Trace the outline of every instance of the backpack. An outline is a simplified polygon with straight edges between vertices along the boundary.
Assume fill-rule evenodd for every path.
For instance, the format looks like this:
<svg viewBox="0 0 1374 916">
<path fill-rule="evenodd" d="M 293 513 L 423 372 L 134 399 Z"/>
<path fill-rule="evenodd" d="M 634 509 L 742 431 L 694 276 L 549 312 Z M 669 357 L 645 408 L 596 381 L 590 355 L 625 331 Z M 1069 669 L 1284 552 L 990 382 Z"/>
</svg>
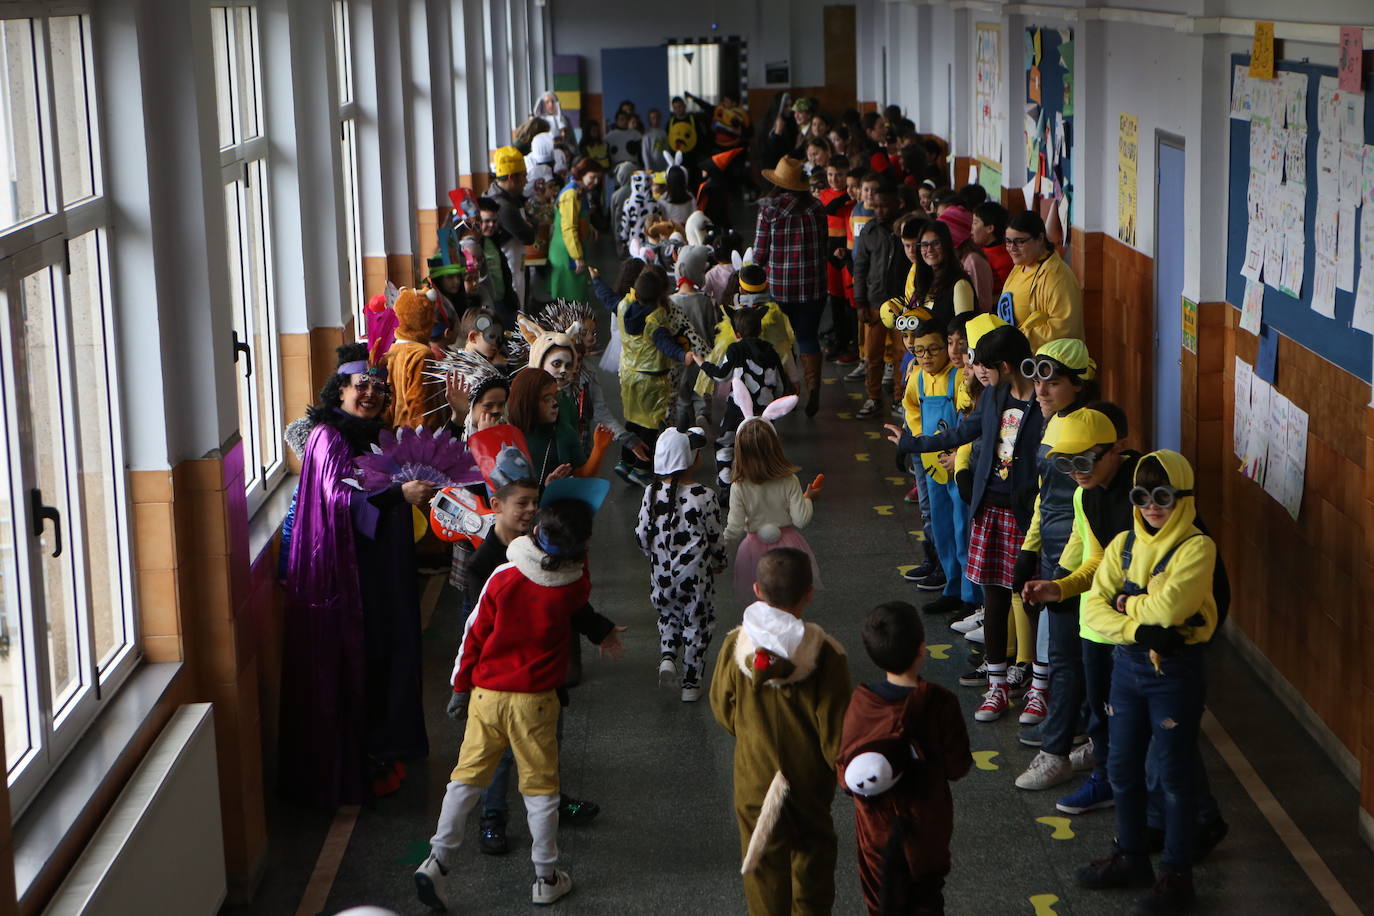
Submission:
<svg viewBox="0 0 1374 916">
<path fill-rule="evenodd" d="M 1228 616 L 1231 597 L 1229 581 L 1223 561 L 1218 551 L 1214 567 L 1212 592 L 1218 615 L 1215 632 L 1219 630 Z M 1189 540 L 1206 533 L 1206 529 L 1199 520 L 1194 520 L 1201 533 L 1183 538 L 1170 547 L 1166 553 L 1150 572 L 1151 579 L 1164 571 L 1178 549 Z M 1122 573 L 1128 576 L 1135 540 L 1135 532 L 1133 527 L 1127 534 L 1121 553 Z M 1146 594 L 1146 589 L 1132 582 L 1127 577 L 1123 591 L 1129 595 Z M 1198 614 L 1186 621 L 1190 625 L 1197 626 L 1203 623 Z"/>
</svg>

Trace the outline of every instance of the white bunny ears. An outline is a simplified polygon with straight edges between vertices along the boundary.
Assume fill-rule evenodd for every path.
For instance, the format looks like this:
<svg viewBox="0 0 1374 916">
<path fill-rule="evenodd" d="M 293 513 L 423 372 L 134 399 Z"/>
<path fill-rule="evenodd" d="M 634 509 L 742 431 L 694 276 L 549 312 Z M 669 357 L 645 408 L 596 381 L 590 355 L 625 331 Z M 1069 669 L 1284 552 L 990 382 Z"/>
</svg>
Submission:
<svg viewBox="0 0 1374 916">
<path fill-rule="evenodd" d="M 761 414 L 755 415 L 753 402 L 748 389 L 743 380 L 736 376 L 731 383 L 732 397 L 744 416 L 740 425 L 741 429 L 745 423 L 756 420 L 762 420 L 769 423 L 790 413 L 799 403 L 798 395 L 787 395 L 775 399 L 765 406 Z"/>
<path fill-rule="evenodd" d="M 684 152 L 679 150 L 675 152 L 669 152 L 665 153 L 665 161 L 669 167 L 682 167 L 684 162 Z"/>
<path fill-rule="evenodd" d="M 742 255 L 737 251 L 731 251 L 731 260 L 733 268 L 737 273 L 743 266 L 754 262 L 754 250 L 751 245 Z"/>
</svg>

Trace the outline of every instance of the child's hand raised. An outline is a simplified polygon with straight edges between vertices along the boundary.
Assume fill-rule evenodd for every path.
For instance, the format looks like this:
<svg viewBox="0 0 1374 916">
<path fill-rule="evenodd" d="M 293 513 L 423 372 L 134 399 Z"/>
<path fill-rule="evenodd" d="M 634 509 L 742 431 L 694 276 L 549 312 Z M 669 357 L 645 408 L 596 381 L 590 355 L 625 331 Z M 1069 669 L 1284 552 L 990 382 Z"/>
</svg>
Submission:
<svg viewBox="0 0 1374 916">
<path fill-rule="evenodd" d="M 804 495 L 808 499 L 815 499 L 822 492 L 824 483 L 824 474 L 818 474 L 812 482 L 807 488 Z"/>
<path fill-rule="evenodd" d="M 893 424 L 884 424 L 884 428 L 889 434 L 886 438 L 891 442 L 895 444 L 899 443 L 901 438 L 902 432 L 901 428 Z"/>
<path fill-rule="evenodd" d="M 614 434 L 612 430 L 604 424 L 598 424 L 594 431 L 593 436 L 594 445 L 599 448 L 603 448 L 609 446 L 614 438 Z"/>
<path fill-rule="evenodd" d="M 558 466 L 545 477 L 546 482 L 564 478 L 571 476 L 573 469 L 571 464 L 566 463 Z"/>
<path fill-rule="evenodd" d="M 602 657 L 608 657 L 614 660 L 618 660 L 624 655 L 624 647 L 619 637 L 619 633 L 626 631 L 629 627 L 616 625 L 610 633 L 598 644 L 599 652 Z"/>
</svg>

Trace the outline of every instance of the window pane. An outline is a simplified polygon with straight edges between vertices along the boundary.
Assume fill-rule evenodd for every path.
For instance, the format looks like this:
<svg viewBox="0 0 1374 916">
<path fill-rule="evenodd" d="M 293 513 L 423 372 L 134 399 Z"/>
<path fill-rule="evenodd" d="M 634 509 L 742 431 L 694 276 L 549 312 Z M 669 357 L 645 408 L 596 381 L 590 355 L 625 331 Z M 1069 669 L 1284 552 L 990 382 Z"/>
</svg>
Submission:
<svg viewBox="0 0 1374 916">
<path fill-rule="evenodd" d="M 6 228 L 47 212 L 48 203 L 43 156 L 43 108 L 36 68 L 35 29 L 30 19 L 0 21 L 0 52 L 4 53 L 0 66 L 0 88 L 3 92 L 4 108 L 0 115 L 0 149 L 5 157 L 4 174 L 0 176 L 0 228 Z"/>
<path fill-rule="evenodd" d="M 251 314 L 253 361 L 253 394 L 257 403 L 254 433 L 259 466 L 245 468 L 247 476 L 257 473 L 264 477 L 276 468 L 281 459 L 282 437 L 278 350 L 271 296 L 270 238 L 266 220 L 267 206 L 267 167 L 262 160 L 249 163 L 250 183 L 246 195 L 247 260 L 250 268 L 247 305 Z"/>
<path fill-rule="evenodd" d="M 353 311 L 355 323 L 355 333 L 360 337 L 366 334 L 366 325 L 363 310 L 362 294 L 359 203 L 355 122 L 352 118 L 341 123 L 341 150 L 345 235 L 345 254 L 347 262 L 347 293 Z"/>
<path fill-rule="evenodd" d="M 232 10 L 235 18 L 234 33 L 236 92 L 235 101 L 239 141 L 259 136 L 259 100 L 256 45 L 255 10 L 250 7 L 237 7 Z"/>
<path fill-rule="evenodd" d="M 94 193 L 93 160 L 91 144 L 93 112 L 93 104 L 87 92 L 86 20 L 82 17 L 55 17 L 48 21 L 52 57 L 53 85 L 63 202 L 68 204 L 89 197 Z"/>
<path fill-rule="evenodd" d="M 227 8 L 212 8 L 211 17 L 216 99 L 220 146 L 224 148 L 233 145 L 236 141 L 233 107 L 233 78 L 230 65 L 228 13 Z"/>
<path fill-rule="evenodd" d="M 339 105 L 343 105 L 353 101 L 353 92 L 351 66 L 351 38 L 349 20 L 349 4 L 344 0 L 335 0 L 333 7 L 336 75 Z"/>
<path fill-rule="evenodd" d="M 248 235 L 245 224 L 244 201 L 244 186 L 242 181 L 235 181 L 225 185 L 226 234 L 234 333 L 238 342 L 252 345 L 252 324 L 245 297 L 249 274 L 245 248 Z M 256 426 L 256 406 L 249 369 L 256 369 L 257 354 L 255 349 L 249 353 L 236 353 L 235 373 L 241 435 L 244 443 L 245 482 L 250 490 L 256 482 L 256 473 L 259 463 L 256 437 L 251 432 Z"/>
<path fill-rule="evenodd" d="M 107 335 L 102 245 L 97 231 L 70 240 L 70 287 L 74 370 L 80 432 L 80 486 L 84 500 L 83 517 L 86 562 L 92 608 L 94 655 L 101 670 L 128 642 L 127 598 L 123 558 L 126 542 L 126 527 L 116 482 L 125 474 L 111 414 L 118 397 L 110 382 L 113 340 Z"/>
<path fill-rule="evenodd" d="M 41 491 L 43 503 L 57 509 L 62 519 L 63 554 L 52 557 L 57 541 L 55 526 L 49 520 L 37 545 L 41 552 L 43 598 L 48 624 L 47 640 L 52 706 L 55 717 L 80 685 L 78 603 L 69 564 L 72 530 L 66 525 L 73 518 L 66 479 L 67 452 L 63 425 L 59 333 L 54 318 L 53 268 L 46 268 L 25 278 L 22 284 L 24 382 L 28 429 L 36 475 L 35 484 Z"/>
<path fill-rule="evenodd" d="M 2 702 L 6 768 L 10 772 L 31 746 L 29 709 L 32 704 L 24 661 L 25 643 L 25 622 L 22 616 L 19 581 L 20 571 L 14 523 L 17 513 L 11 499 L 17 467 L 11 465 L 12 458 L 17 462 L 18 452 L 12 453 L 9 447 L 0 447 L 0 698 Z M 6 412 L 13 409 L 13 405 L 6 403 Z"/>
</svg>

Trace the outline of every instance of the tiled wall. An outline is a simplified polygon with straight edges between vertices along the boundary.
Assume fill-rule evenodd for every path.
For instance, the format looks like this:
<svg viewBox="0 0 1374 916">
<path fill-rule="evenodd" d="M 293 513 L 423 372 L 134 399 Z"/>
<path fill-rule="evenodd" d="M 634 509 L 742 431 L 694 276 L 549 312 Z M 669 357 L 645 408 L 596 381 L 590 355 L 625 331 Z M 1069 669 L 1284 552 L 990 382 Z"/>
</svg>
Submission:
<svg viewBox="0 0 1374 916">
<path fill-rule="evenodd" d="M 416 259 L 410 254 L 391 254 L 384 256 L 364 256 L 363 261 L 363 295 L 369 297 L 384 292 L 388 280 L 399 287 L 415 285 L 417 273 Z"/>
</svg>

